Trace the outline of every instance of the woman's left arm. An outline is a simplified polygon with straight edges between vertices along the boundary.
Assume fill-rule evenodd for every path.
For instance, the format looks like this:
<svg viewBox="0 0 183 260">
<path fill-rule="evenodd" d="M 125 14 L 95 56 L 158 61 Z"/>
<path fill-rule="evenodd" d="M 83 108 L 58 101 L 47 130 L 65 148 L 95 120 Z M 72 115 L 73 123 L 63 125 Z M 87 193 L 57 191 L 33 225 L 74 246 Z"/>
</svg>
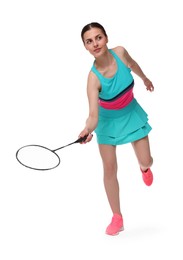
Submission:
<svg viewBox="0 0 183 260">
<path fill-rule="evenodd" d="M 152 83 L 149 79 L 144 73 L 141 68 L 136 61 L 132 59 L 132 58 L 129 54 L 126 49 L 122 47 L 122 57 L 121 57 L 123 61 L 126 65 L 128 67 L 133 71 L 131 72 L 133 72 L 143 80 L 144 84 L 145 85 L 147 90 L 152 91 L 150 92 L 154 91 L 154 87 Z"/>
</svg>

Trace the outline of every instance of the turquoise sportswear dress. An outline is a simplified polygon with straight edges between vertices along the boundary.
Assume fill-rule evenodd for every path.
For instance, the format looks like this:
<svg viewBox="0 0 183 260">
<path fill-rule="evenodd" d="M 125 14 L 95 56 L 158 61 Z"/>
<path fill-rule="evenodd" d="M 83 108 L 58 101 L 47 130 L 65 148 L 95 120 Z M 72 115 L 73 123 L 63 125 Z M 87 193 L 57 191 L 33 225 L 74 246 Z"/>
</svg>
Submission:
<svg viewBox="0 0 183 260">
<path fill-rule="evenodd" d="M 117 65 L 117 70 L 115 74 L 112 78 L 107 78 L 102 75 L 96 68 L 94 62 L 91 69 L 93 73 L 95 73 L 99 80 L 101 85 L 101 90 L 99 94 L 99 115 L 98 124 L 95 130 L 96 135 L 98 144 L 118 145 L 127 143 L 135 141 L 147 136 L 152 129 L 148 122 L 148 115 L 139 104 L 133 95 L 133 91 L 134 81 L 131 71 L 122 61 L 113 50 L 109 49 L 110 53 L 112 54 L 116 61 Z"/>
</svg>

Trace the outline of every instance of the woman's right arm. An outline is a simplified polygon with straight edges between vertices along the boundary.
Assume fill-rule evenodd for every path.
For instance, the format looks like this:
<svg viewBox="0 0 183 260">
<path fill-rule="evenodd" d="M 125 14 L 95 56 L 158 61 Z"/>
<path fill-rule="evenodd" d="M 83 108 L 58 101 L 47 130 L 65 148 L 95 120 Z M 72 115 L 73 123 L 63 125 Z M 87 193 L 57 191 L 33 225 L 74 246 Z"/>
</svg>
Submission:
<svg viewBox="0 0 183 260">
<path fill-rule="evenodd" d="M 92 135 L 89 134 L 92 133 L 97 126 L 98 122 L 98 98 L 100 87 L 100 83 L 98 79 L 94 73 L 90 71 L 87 82 L 87 93 L 89 108 L 89 113 L 88 118 L 87 118 L 85 127 L 81 132 L 79 136 L 79 137 L 83 137 L 87 135 L 89 135 L 88 136 L 85 142 L 89 142 L 92 138 Z"/>
</svg>

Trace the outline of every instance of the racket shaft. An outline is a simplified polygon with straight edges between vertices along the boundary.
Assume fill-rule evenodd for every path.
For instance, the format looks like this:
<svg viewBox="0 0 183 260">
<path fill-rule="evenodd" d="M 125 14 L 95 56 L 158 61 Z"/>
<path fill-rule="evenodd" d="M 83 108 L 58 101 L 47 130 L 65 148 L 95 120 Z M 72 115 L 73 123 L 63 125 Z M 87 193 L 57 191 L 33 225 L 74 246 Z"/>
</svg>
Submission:
<svg viewBox="0 0 183 260">
<path fill-rule="evenodd" d="M 75 141 L 66 145 L 56 149 L 52 150 L 54 152 L 66 147 L 76 143 L 80 143 L 84 142 L 87 138 L 88 134 L 87 136 L 81 137 Z"/>
</svg>

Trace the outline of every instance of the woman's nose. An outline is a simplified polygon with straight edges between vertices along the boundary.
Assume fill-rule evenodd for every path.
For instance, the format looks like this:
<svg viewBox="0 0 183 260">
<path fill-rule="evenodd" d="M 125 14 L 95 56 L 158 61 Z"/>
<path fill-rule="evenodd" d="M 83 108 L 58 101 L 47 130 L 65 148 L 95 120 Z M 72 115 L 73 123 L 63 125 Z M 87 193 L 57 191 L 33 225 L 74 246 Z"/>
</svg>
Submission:
<svg viewBox="0 0 183 260">
<path fill-rule="evenodd" d="M 93 44 L 94 47 L 97 47 L 98 45 L 97 41 L 94 41 Z"/>
</svg>

